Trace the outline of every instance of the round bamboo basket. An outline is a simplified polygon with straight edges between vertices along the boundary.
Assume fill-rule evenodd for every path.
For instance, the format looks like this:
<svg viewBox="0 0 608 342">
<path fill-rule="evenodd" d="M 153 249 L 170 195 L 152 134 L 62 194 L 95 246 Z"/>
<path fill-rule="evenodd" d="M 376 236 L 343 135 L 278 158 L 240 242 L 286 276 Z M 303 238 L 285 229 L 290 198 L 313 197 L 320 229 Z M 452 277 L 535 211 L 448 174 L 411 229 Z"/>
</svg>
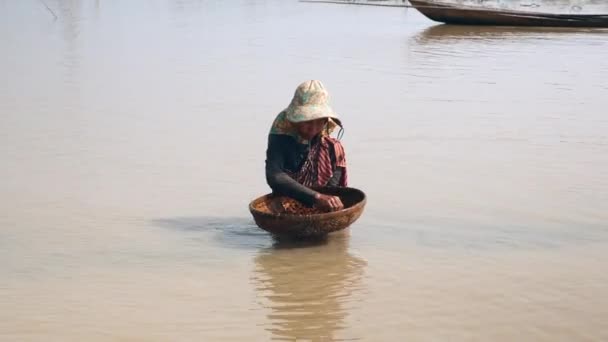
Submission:
<svg viewBox="0 0 608 342">
<path fill-rule="evenodd" d="M 260 197 L 250 202 L 249 209 L 258 227 L 278 236 L 303 237 L 324 235 L 347 228 L 359 218 L 363 211 L 366 203 L 366 195 L 358 189 L 345 187 L 329 187 L 316 190 L 322 193 L 340 197 L 345 207 L 340 211 L 324 212 L 315 208 L 308 208 L 301 203 L 291 198 L 269 194 Z"/>
</svg>

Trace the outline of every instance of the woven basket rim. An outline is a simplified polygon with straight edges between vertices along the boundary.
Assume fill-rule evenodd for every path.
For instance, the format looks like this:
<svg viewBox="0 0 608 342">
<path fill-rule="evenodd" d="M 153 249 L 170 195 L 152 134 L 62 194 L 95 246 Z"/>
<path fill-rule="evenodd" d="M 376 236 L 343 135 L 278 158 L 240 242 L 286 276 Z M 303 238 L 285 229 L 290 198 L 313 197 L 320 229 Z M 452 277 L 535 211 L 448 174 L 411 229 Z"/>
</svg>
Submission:
<svg viewBox="0 0 608 342">
<path fill-rule="evenodd" d="M 353 211 L 357 211 L 366 204 L 367 196 L 364 192 L 359 189 L 351 187 L 342 187 L 341 189 L 357 192 L 362 196 L 362 199 L 353 206 L 336 211 L 329 212 L 325 213 L 305 214 L 304 215 L 287 213 L 277 214 L 261 211 L 255 208 L 254 204 L 272 195 L 271 192 L 256 198 L 249 203 L 249 210 L 254 215 L 264 217 L 298 219 L 315 219 L 339 217 Z"/>
</svg>

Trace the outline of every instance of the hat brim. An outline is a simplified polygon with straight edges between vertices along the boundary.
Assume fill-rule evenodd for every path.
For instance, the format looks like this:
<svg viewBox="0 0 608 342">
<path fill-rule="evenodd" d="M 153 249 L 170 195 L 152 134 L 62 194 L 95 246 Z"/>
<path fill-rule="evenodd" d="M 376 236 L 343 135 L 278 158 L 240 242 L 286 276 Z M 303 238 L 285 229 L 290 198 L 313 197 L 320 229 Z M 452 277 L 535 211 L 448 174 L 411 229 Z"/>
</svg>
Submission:
<svg viewBox="0 0 608 342">
<path fill-rule="evenodd" d="M 335 119 L 340 122 L 339 117 L 331 107 L 327 105 L 306 105 L 304 106 L 290 106 L 285 110 L 286 114 L 286 119 L 292 123 L 296 123 L 310 121 L 325 118 L 330 118 Z"/>
</svg>

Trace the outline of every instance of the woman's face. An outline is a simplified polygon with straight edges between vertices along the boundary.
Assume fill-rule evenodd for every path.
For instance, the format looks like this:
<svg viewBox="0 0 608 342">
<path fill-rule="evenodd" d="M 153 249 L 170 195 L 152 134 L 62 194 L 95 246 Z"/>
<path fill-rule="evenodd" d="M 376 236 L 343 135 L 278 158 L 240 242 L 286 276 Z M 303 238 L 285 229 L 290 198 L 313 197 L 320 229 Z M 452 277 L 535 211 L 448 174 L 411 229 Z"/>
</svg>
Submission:
<svg viewBox="0 0 608 342">
<path fill-rule="evenodd" d="M 304 139 L 311 140 L 322 131 L 325 126 L 327 122 L 327 118 L 320 119 L 308 121 L 297 123 L 295 125 L 299 135 Z"/>
</svg>

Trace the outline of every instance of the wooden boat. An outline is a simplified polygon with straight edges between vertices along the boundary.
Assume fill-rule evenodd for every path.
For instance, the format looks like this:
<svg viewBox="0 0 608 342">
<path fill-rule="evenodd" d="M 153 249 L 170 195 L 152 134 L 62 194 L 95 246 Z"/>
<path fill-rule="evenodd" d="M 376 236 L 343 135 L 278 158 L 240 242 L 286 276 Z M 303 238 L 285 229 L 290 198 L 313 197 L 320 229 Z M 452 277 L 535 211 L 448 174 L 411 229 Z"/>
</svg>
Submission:
<svg viewBox="0 0 608 342">
<path fill-rule="evenodd" d="M 475 25 L 530 26 L 555 27 L 601 27 L 608 28 L 608 1 L 604 0 L 410 0 L 411 5 L 431 20 L 450 24 Z"/>
</svg>

